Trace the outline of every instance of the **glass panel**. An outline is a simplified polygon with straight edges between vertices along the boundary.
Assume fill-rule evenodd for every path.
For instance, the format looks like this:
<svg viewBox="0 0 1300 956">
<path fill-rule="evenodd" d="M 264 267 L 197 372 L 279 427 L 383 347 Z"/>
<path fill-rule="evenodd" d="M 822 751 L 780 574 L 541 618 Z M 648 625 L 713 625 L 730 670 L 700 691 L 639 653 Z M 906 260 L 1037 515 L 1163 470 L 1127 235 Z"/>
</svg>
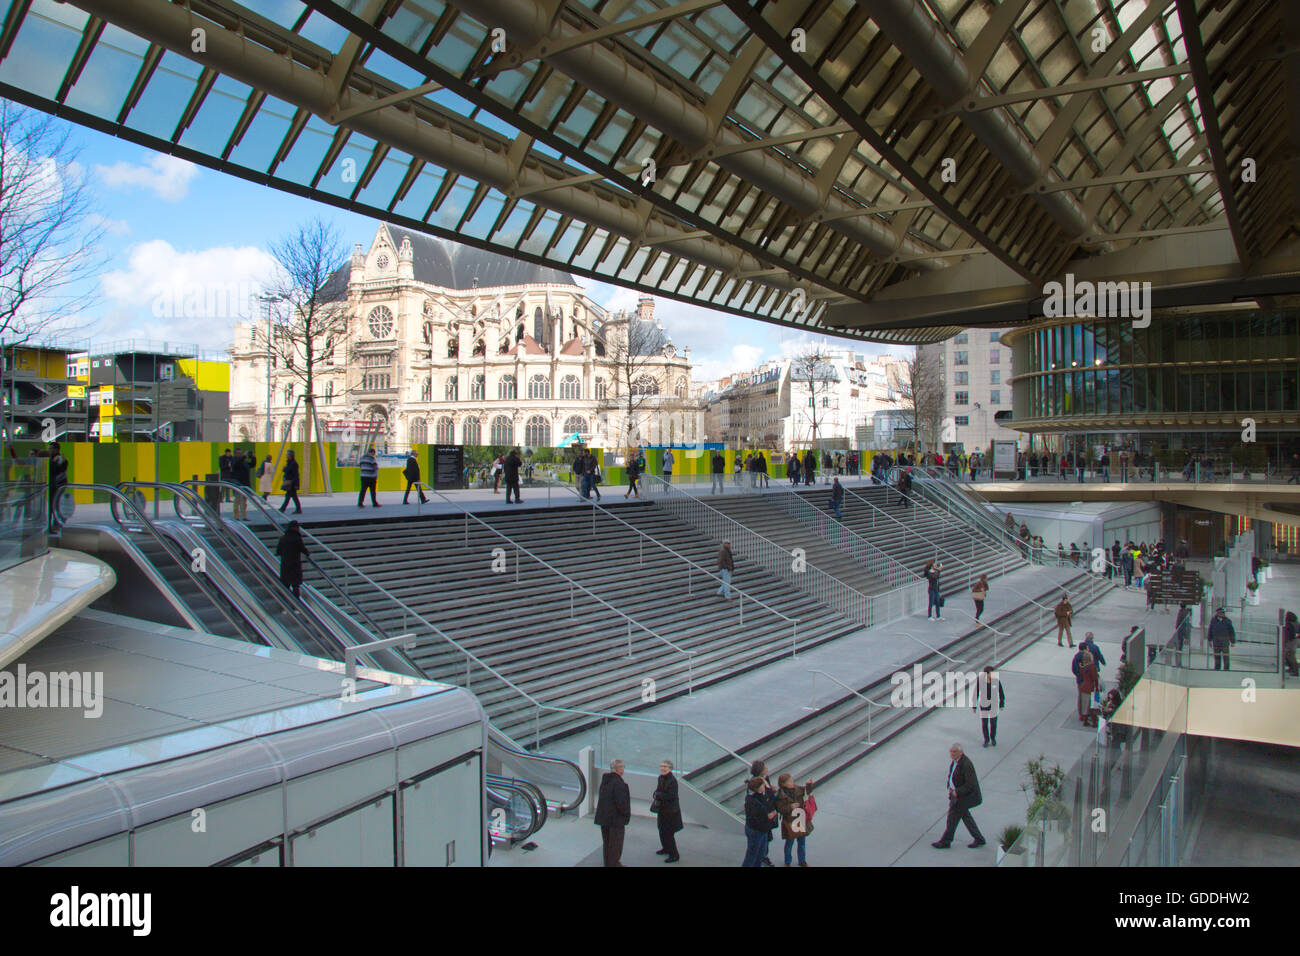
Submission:
<svg viewBox="0 0 1300 956">
<path fill-rule="evenodd" d="M 1216 373 L 1209 373 L 1204 376 L 1205 381 L 1204 390 L 1205 410 L 1211 412 L 1220 411 L 1220 391 L 1219 380 L 1221 376 Z"/>
<path fill-rule="evenodd" d="M 1267 404 L 1267 374 L 1262 371 L 1256 371 L 1252 375 L 1251 405 L 1249 410 L 1253 412 L 1265 411 Z"/>
<path fill-rule="evenodd" d="M 1204 391 L 1205 377 L 1202 373 L 1193 373 L 1188 377 L 1190 381 L 1190 410 L 1194 412 L 1205 412 L 1205 395 Z M 1198 338 L 1193 341 L 1197 343 L 1196 347 L 1203 347 L 1203 340 Z"/>
<path fill-rule="evenodd" d="M 1236 372 L 1236 409 L 1239 411 L 1248 411 L 1251 407 L 1250 373 L 1246 371 Z"/>
<path fill-rule="evenodd" d="M 1268 371 L 1268 411 L 1279 411 L 1283 409 L 1282 371 Z"/>
<path fill-rule="evenodd" d="M 0 571 L 47 552 L 47 515 L 48 493 L 47 476 L 48 458 L 5 458 L 0 466 L 0 564 Z"/>
<path fill-rule="evenodd" d="M 1231 372 L 1225 372 L 1219 376 L 1220 384 L 1220 409 L 1224 411 L 1236 411 L 1235 375 Z"/>
</svg>

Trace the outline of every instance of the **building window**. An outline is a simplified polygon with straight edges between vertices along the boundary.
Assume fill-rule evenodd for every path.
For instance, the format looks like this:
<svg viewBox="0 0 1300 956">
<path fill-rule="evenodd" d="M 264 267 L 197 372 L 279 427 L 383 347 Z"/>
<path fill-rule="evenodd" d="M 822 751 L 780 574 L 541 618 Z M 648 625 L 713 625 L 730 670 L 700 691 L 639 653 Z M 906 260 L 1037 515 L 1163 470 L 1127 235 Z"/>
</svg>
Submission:
<svg viewBox="0 0 1300 956">
<path fill-rule="evenodd" d="M 509 446 L 513 444 L 513 424 L 509 417 L 500 414 L 492 420 L 490 445 Z"/>
<path fill-rule="evenodd" d="M 990 342 L 1000 342 L 1000 331 L 994 331 L 990 332 L 989 339 Z"/>
<path fill-rule="evenodd" d="M 481 401 L 485 400 L 485 376 L 482 374 L 478 374 L 472 379 L 470 401 Z"/>
<path fill-rule="evenodd" d="M 535 449 L 550 444 L 551 436 L 551 429 L 548 420 L 541 416 L 533 416 L 527 421 L 525 436 L 525 442 L 527 446 Z"/>
<path fill-rule="evenodd" d="M 459 342 L 457 337 L 453 336 L 448 340 L 447 357 L 450 358 L 458 357 L 459 351 Z"/>
<path fill-rule="evenodd" d="M 595 396 L 598 401 L 602 401 L 607 399 L 607 383 L 603 377 L 598 377 L 595 381 Z"/>
<path fill-rule="evenodd" d="M 564 433 L 566 437 L 575 434 L 583 435 L 588 433 L 588 424 L 586 419 L 581 416 L 569 416 L 564 423 Z"/>
<path fill-rule="evenodd" d="M 444 396 L 444 400 L 453 402 L 458 400 L 458 376 L 450 376 L 445 385 Z"/>
<path fill-rule="evenodd" d="M 379 306 L 371 310 L 368 317 L 368 323 L 370 334 L 375 338 L 387 338 L 393 331 L 393 313 L 386 306 Z"/>
<path fill-rule="evenodd" d="M 561 382 L 561 399 L 570 400 L 576 400 L 581 398 L 581 383 L 577 376 L 573 375 L 565 375 Z"/>
<path fill-rule="evenodd" d="M 498 400 L 517 399 L 517 384 L 514 375 L 505 375 L 500 379 L 498 387 Z M 508 442 L 499 443 L 494 441 L 493 444 L 503 444 Z M 493 427 L 495 430 L 495 421 Z"/>
<path fill-rule="evenodd" d="M 422 444 L 427 443 L 427 424 L 424 418 L 417 418 L 411 421 L 409 440 L 411 444 Z"/>
<path fill-rule="evenodd" d="M 472 352 L 473 356 L 484 356 L 486 351 L 485 339 L 480 339 L 474 343 Z"/>
<path fill-rule="evenodd" d="M 325 387 L 325 398 L 327 402 L 332 401 L 334 392 L 334 382 L 331 380 L 326 382 Z"/>
<path fill-rule="evenodd" d="M 967 344 L 968 340 L 968 334 L 964 332 L 955 336 L 953 340 L 955 344 Z"/>
<path fill-rule="evenodd" d="M 480 420 L 476 417 L 471 417 L 465 420 L 463 431 L 463 443 L 467 445 L 478 445 L 482 444 L 481 437 L 481 425 Z"/>
<path fill-rule="evenodd" d="M 633 395 L 637 395 L 652 396 L 660 394 L 659 385 L 656 379 L 651 376 L 642 376 L 633 381 L 632 390 Z"/>
<path fill-rule="evenodd" d="M 969 426 L 969 416 L 955 416 L 955 425 L 960 426 Z"/>
<path fill-rule="evenodd" d="M 436 437 L 437 443 L 447 445 L 454 443 L 454 423 L 451 417 L 444 416 L 439 419 L 437 426 Z"/>
<path fill-rule="evenodd" d="M 430 402 L 432 395 L 432 377 L 426 377 L 421 386 L 421 402 Z"/>
<path fill-rule="evenodd" d="M 283 393 L 283 404 L 288 405 L 293 403 L 294 387 L 293 383 L 289 383 L 284 386 Z"/>
<path fill-rule="evenodd" d="M 990 385 L 1000 385 L 1000 370 L 990 370 Z"/>
<path fill-rule="evenodd" d="M 959 391 L 955 393 L 954 405 L 964 406 L 970 404 L 969 397 L 969 392 L 965 391 Z"/>
<path fill-rule="evenodd" d="M 967 351 L 954 351 L 954 365 L 967 365 L 969 364 Z"/>
<path fill-rule="evenodd" d="M 990 404 L 995 405 L 1000 404 L 1000 390 L 995 389 L 990 392 Z"/>
<path fill-rule="evenodd" d="M 1000 364 L 1000 351 L 996 348 L 990 349 L 989 360 L 989 364 Z"/>
<path fill-rule="evenodd" d="M 550 381 L 545 375 L 534 375 L 530 378 L 528 388 L 528 399 L 550 399 Z"/>
<path fill-rule="evenodd" d="M 964 371 L 954 373 L 954 384 L 959 385 L 969 385 L 969 373 Z"/>
</svg>

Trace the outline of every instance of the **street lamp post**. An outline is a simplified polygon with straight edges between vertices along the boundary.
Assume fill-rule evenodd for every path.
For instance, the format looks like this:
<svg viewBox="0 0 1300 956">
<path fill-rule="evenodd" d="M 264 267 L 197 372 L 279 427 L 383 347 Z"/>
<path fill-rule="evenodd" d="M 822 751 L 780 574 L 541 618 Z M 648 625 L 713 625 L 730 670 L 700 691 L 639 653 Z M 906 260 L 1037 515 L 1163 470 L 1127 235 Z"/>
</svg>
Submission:
<svg viewBox="0 0 1300 956">
<path fill-rule="evenodd" d="M 261 293 L 256 297 L 266 304 L 266 319 L 267 323 L 266 338 L 266 439 L 268 443 L 274 441 L 271 414 L 272 388 L 272 332 L 271 303 L 283 301 L 281 296 L 270 293 Z"/>
</svg>

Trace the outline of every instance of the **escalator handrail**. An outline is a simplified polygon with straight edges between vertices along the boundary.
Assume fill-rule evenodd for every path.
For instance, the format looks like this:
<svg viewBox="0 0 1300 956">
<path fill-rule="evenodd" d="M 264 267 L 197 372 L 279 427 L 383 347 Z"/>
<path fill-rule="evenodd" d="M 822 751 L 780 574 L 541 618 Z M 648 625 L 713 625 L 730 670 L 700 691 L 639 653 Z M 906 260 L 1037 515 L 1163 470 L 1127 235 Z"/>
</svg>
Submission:
<svg viewBox="0 0 1300 956">
<path fill-rule="evenodd" d="M 94 483 L 65 483 L 56 491 L 53 505 L 56 510 L 60 499 L 65 492 L 80 490 L 106 494 L 110 497 L 110 502 L 121 502 L 138 516 L 140 528 L 151 536 L 234 629 L 251 643 L 266 645 L 266 638 L 239 613 L 232 616 L 231 609 L 238 611 L 229 597 L 206 581 L 192 569 L 189 555 L 180 556 L 174 541 L 161 533 L 142 511 L 135 502 L 114 486 Z M 125 521 L 117 514 L 115 509 L 110 508 L 110 512 L 119 527 L 130 531 Z"/>
<path fill-rule="evenodd" d="M 578 783 L 578 795 L 569 803 L 557 802 L 556 809 L 561 813 L 568 813 L 582 805 L 588 794 L 588 784 L 586 778 L 578 764 L 565 758 L 547 754 L 535 754 L 520 748 L 503 733 L 489 724 L 489 741 L 490 745 L 526 761 L 533 761 L 560 765 L 571 770 Z"/>
<path fill-rule="evenodd" d="M 181 483 L 192 494 L 196 494 L 192 486 L 216 487 L 229 489 L 253 502 L 268 518 L 271 525 L 279 530 L 281 520 L 286 528 L 291 519 L 268 506 L 250 487 L 223 481 L 189 480 Z M 353 609 L 362 616 L 375 635 L 384 638 L 392 637 L 385 628 L 378 624 L 334 579 L 309 553 L 305 557 L 323 580 L 330 583 L 335 591 L 342 595 Z M 305 528 L 300 526 L 300 534 L 314 546 L 335 559 L 390 599 L 396 601 L 392 595 Z M 386 650 L 397 655 L 410 670 L 411 675 L 423 676 L 422 670 L 413 662 L 402 648 L 394 647 Z M 269 547 L 263 543 L 268 563 L 271 559 Z M 312 587 L 319 594 L 319 587 Z M 406 611 L 405 605 L 397 603 Z"/>
<path fill-rule="evenodd" d="M 537 831 L 546 823 L 549 817 L 548 804 L 544 794 L 538 786 L 530 781 L 520 778 L 497 774 L 484 774 L 487 780 L 497 786 L 508 786 L 517 788 L 531 795 L 537 808 L 537 821 L 535 826 L 528 835 Z"/>
<path fill-rule="evenodd" d="M 535 792 L 507 778 L 493 779 L 489 774 L 485 784 L 485 792 L 490 800 L 498 801 L 503 810 L 511 805 L 511 794 L 516 794 L 524 799 L 530 809 L 530 820 L 521 834 L 494 832 L 489 825 L 489 837 L 497 842 L 503 842 L 512 845 L 530 837 L 540 829 L 545 806 L 544 801 L 539 805 Z"/>
<path fill-rule="evenodd" d="M 182 497 L 195 511 L 195 517 L 225 544 L 238 563 L 253 581 L 263 585 L 282 610 L 292 613 L 299 609 L 299 603 L 285 585 L 262 564 L 250 563 L 246 543 L 227 528 L 217 512 L 200 496 L 191 489 L 179 483 L 138 481 L 134 480 L 118 484 L 121 489 L 147 488 L 155 491 L 164 490 L 172 494 L 173 508 L 186 526 L 194 524 L 181 513 L 180 504 Z M 313 615 L 303 615 L 301 619 L 310 630 L 313 638 L 342 658 L 342 646 L 337 635 L 317 621 Z M 294 644 L 299 643 L 287 629 L 286 634 Z M 310 653 L 307 649 L 300 646 L 296 649 L 304 653 Z M 232 568 L 232 573 L 238 581 L 238 572 Z"/>
</svg>

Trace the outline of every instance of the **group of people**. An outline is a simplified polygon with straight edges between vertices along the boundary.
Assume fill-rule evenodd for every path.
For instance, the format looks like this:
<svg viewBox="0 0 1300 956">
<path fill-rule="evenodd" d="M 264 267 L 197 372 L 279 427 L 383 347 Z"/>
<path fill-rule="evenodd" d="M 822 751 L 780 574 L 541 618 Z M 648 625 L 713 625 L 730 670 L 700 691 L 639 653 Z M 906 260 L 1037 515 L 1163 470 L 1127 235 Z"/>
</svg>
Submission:
<svg viewBox="0 0 1300 956">
<path fill-rule="evenodd" d="M 234 484 L 251 489 L 253 478 L 257 479 L 258 491 L 266 501 L 273 489 L 274 464 L 269 453 L 259 465 L 255 453 L 250 449 L 234 452 L 228 447 L 218 459 L 219 478 L 222 483 Z M 232 494 L 229 490 L 223 489 L 223 500 L 232 502 L 233 517 L 237 520 L 247 520 L 247 498 L 240 494 Z"/>
</svg>

